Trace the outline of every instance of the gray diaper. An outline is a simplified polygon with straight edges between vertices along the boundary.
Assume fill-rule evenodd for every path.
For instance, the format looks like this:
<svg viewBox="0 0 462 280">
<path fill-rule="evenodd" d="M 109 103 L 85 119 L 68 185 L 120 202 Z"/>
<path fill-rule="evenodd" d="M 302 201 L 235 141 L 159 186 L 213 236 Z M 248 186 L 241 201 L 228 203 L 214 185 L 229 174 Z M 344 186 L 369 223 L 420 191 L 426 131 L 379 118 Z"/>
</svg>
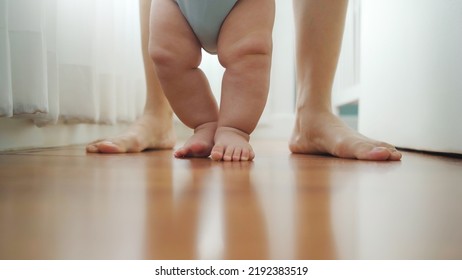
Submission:
<svg viewBox="0 0 462 280">
<path fill-rule="evenodd" d="M 192 28 L 197 37 L 201 43 L 202 47 L 209 53 L 217 53 L 217 43 L 220 30 L 223 23 L 227 16 L 238 0 L 176 0 L 183 14 Z"/>
</svg>

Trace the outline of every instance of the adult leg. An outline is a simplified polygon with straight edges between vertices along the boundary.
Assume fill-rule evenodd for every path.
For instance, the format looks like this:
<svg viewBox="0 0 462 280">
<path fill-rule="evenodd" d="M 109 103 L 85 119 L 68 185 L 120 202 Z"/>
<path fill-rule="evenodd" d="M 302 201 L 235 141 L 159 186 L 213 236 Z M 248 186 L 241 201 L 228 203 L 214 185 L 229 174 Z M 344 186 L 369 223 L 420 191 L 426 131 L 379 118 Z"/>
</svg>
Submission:
<svg viewBox="0 0 462 280">
<path fill-rule="evenodd" d="M 194 134 L 181 149 L 175 152 L 175 157 L 208 157 L 213 146 L 213 136 L 215 132 L 218 115 L 218 107 L 214 98 L 207 80 L 203 72 L 198 68 L 201 61 L 201 46 L 190 26 L 184 17 L 175 1 L 171 0 L 154 0 L 151 15 L 151 31 L 149 52 L 154 62 L 155 68 L 165 94 L 174 111 L 181 121 L 189 127 L 195 130 Z"/>
<path fill-rule="evenodd" d="M 151 0 L 140 0 L 140 18 L 142 41 L 142 51 L 145 70 L 147 91 L 146 102 L 143 115 L 138 119 L 123 133 L 116 137 L 105 139 L 95 141 L 87 145 L 87 151 L 91 153 L 113 153 L 140 152 L 147 149 L 172 149 L 175 143 L 175 139 L 172 121 L 172 111 L 165 97 L 161 88 L 151 59 L 148 53 L 149 31 L 149 20 Z"/>
<path fill-rule="evenodd" d="M 215 145 L 212 152 L 212 159 L 230 161 L 251 160 L 255 157 L 249 142 L 249 134 L 253 132 L 263 111 L 268 96 L 272 46 L 272 29 L 274 21 L 274 1 L 266 0 L 239 0 L 223 24 L 218 41 L 218 56 L 221 63 L 226 69 L 223 79 L 221 104 L 217 131 L 215 135 Z"/>
<path fill-rule="evenodd" d="M 318 154 L 329 154 L 343 158 L 351 158 L 365 160 L 400 160 L 401 154 L 391 145 L 370 139 L 351 129 L 336 116 L 332 113 L 331 104 L 331 91 L 340 51 L 348 0 L 293 0 L 296 27 L 297 65 L 297 104 L 295 128 L 290 143 L 290 150 L 295 153 Z"/>
</svg>

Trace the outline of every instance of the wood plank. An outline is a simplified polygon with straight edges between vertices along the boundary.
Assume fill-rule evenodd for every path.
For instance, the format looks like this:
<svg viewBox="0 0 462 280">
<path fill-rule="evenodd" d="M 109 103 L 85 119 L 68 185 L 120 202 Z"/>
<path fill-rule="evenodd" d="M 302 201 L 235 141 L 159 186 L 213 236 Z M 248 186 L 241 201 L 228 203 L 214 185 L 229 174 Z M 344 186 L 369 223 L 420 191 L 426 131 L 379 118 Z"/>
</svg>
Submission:
<svg viewBox="0 0 462 280">
<path fill-rule="evenodd" d="M 179 160 L 172 157 L 172 151 L 151 151 L 139 154 L 113 155 L 86 155 L 82 147 L 24 151 L 0 155 L 0 259 L 462 259 L 462 159 L 405 152 L 402 162 L 364 162 L 320 156 L 290 155 L 284 142 L 259 142 L 253 143 L 258 157 L 251 163 L 232 163 L 214 162 L 208 159 Z"/>
</svg>

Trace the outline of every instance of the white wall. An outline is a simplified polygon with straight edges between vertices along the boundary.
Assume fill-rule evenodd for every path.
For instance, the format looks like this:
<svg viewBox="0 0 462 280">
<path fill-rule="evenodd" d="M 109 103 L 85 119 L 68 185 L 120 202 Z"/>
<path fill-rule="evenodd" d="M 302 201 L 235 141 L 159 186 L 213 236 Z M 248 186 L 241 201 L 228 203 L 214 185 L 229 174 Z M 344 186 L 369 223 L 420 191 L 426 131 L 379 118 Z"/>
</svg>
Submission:
<svg viewBox="0 0 462 280">
<path fill-rule="evenodd" d="M 359 123 L 359 130 L 368 136 L 390 142 L 400 147 L 432 151 L 455 153 L 462 153 L 462 126 L 460 110 L 462 100 L 462 1 L 444 0 L 368 0 L 361 2 L 362 21 L 361 38 L 361 91 Z"/>
</svg>

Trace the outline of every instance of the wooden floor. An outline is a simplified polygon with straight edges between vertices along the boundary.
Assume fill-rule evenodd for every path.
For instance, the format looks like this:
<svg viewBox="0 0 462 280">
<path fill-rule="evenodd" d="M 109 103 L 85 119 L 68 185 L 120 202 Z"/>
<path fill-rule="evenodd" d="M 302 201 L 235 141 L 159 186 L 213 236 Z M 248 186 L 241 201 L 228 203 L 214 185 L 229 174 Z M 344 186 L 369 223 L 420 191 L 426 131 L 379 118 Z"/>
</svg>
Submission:
<svg viewBox="0 0 462 280">
<path fill-rule="evenodd" d="M 213 162 L 208 159 L 180 160 L 172 158 L 172 151 L 155 151 L 138 154 L 120 155 L 86 155 L 82 147 L 24 151 L 0 155 L 0 259 L 462 259 L 462 160 L 414 153 L 405 153 L 402 162 L 364 162 L 319 156 L 290 155 L 284 142 L 254 142 L 257 158 L 253 163 L 231 163 Z"/>
</svg>

